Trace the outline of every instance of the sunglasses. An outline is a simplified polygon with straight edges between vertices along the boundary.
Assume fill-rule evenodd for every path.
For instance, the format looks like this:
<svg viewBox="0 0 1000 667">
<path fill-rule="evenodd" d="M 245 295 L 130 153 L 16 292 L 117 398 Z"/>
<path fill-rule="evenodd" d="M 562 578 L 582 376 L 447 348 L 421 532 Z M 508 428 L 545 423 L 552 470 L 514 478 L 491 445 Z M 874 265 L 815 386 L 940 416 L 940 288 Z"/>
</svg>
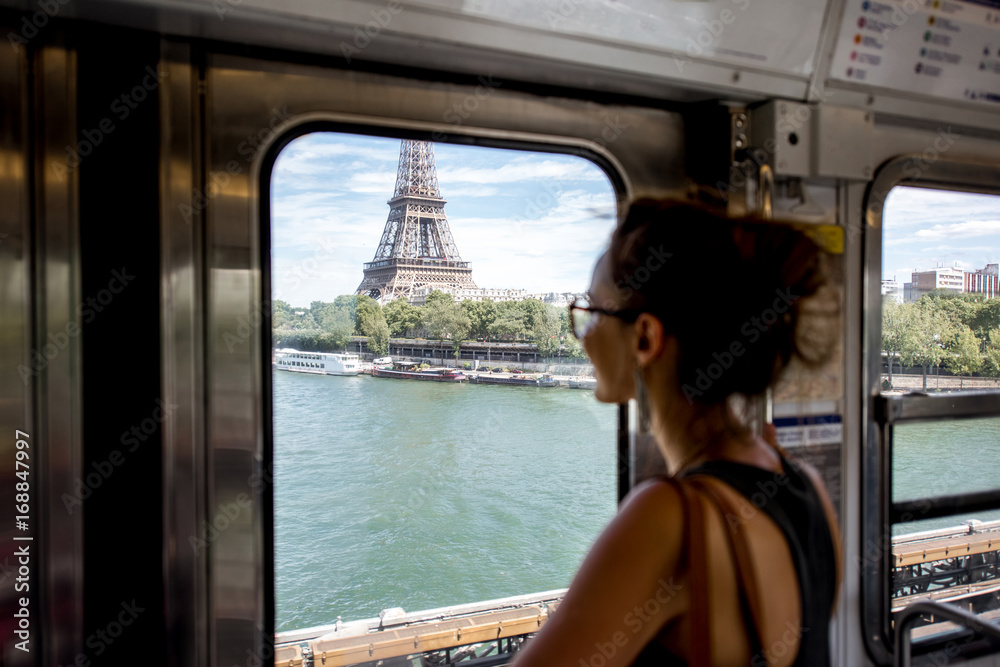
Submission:
<svg viewBox="0 0 1000 667">
<path fill-rule="evenodd" d="M 576 338 L 581 339 L 591 330 L 598 318 L 594 316 L 598 314 L 617 318 L 625 322 L 634 322 L 643 311 L 638 309 L 624 309 L 615 311 L 599 308 L 591 305 L 587 299 L 579 298 L 569 304 L 569 322 L 571 330 Z"/>
</svg>

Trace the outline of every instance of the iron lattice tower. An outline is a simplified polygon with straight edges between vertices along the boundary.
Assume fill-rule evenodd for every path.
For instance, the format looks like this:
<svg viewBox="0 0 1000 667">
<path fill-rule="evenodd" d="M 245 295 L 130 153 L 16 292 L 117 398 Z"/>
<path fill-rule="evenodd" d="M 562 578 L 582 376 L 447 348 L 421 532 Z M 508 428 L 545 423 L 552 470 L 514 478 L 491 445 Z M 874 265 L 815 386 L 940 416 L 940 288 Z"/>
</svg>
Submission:
<svg viewBox="0 0 1000 667">
<path fill-rule="evenodd" d="M 384 304 L 397 298 L 410 298 L 416 289 L 423 287 L 459 289 L 477 289 L 469 263 L 462 261 L 451 233 L 444 209 L 446 201 L 440 194 L 432 142 L 404 140 L 401 146 L 394 194 L 388 202 L 390 210 L 381 240 L 372 262 L 364 263 L 364 276 L 356 294 L 366 294 Z"/>
</svg>

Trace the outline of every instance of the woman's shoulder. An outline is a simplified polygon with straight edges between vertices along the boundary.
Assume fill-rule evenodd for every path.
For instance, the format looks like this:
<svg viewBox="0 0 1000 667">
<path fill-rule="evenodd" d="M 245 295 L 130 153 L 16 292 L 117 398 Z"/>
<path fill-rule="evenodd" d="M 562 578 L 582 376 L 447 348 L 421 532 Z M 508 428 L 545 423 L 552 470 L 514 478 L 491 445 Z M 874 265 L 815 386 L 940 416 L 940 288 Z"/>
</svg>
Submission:
<svg viewBox="0 0 1000 667">
<path fill-rule="evenodd" d="M 624 529 L 638 529 L 647 530 L 656 535 L 665 536 L 676 535 L 679 540 L 684 519 L 683 500 L 677 485 L 681 482 L 669 478 L 654 477 L 637 484 L 624 498 L 615 521 Z"/>
</svg>

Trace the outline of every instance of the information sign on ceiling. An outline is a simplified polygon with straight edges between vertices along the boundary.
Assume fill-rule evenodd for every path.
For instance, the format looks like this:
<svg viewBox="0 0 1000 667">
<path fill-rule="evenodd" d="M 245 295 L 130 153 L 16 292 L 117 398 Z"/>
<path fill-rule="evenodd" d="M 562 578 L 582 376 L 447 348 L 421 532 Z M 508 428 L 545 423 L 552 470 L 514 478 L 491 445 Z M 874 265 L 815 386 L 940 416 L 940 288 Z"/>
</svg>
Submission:
<svg viewBox="0 0 1000 667">
<path fill-rule="evenodd" d="M 830 72 L 830 78 L 939 97 L 991 105 L 1000 104 L 1000 0 L 849 0 L 846 6 Z"/>
</svg>

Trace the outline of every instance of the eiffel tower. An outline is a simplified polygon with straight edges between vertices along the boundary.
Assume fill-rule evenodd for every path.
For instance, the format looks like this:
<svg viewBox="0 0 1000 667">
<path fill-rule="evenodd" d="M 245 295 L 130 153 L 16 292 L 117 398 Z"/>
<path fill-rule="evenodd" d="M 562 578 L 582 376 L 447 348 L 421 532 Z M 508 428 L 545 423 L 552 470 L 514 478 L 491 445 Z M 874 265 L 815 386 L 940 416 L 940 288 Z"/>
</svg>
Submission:
<svg viewBox="0 0 1000 667">
<path fill-rule="evenodd" d="M 462 261 L 451 233 L 444 209 L 446 200 L 441 197 L 437 176 L 432 142 L 404 140 L 401 146 L 395 188 L 392 198 L 387 201 L 390 210 L 380 243 L 372 262 L 364 263 L 364 277 L 356 293 L 369 295 L 383 304 L 398 298 L 410 298 L 418 288 L 477 289 L 468 262 Z"/>
</svg>

